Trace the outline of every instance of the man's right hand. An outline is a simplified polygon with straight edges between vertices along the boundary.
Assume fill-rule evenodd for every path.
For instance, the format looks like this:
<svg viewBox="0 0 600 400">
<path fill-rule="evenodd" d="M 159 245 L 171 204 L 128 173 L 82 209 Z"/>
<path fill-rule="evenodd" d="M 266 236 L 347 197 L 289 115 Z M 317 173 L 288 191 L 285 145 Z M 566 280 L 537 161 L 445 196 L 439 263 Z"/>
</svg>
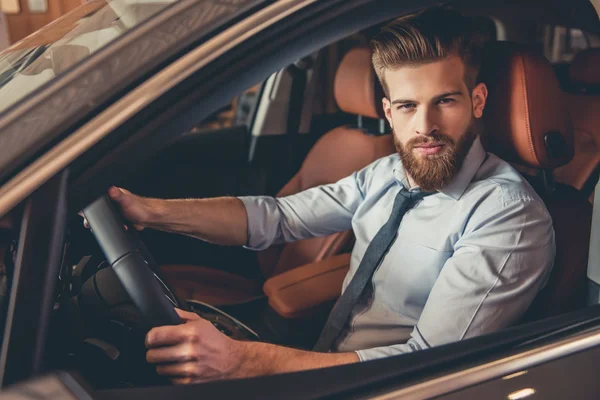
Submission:
<svg viewBox="0 0 600 400">
<path fill-rule="evenodd" d="M 108 191 L 108 196 L 117 206 L 123 217 L 136 229 L 140 231 L 144 229 L 152 214 L 151 199 L 138 196 L 124 189 L 113 186 Z"/>
<path fill-rule="evenodd" d="M 112 187 L 108 191 L 108 196 L 115 204 L 125 220 L 138 230 L 146 228 L 187 235 L 216 244 L 225 245 L 241 246 L 247 244 L 247 214 L 244 204 L 240 199 L 233 197 L 226 197 L 206 199 L 177 199 L 167 200 L 137 196 L 122 188 Z M 87 226 L 85 219 L 83 223 Z"/>
</svg>

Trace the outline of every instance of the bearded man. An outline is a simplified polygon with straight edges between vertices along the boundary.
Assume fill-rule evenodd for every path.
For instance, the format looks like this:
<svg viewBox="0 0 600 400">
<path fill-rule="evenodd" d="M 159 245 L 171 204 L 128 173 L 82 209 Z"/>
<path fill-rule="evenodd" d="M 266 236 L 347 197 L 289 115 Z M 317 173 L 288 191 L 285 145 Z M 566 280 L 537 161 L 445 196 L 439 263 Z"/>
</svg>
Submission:
<svg viewBox="0 0 600 400">
<path fill-rule="evenodd" d="M 108 194 L 120 207 L 123 214 L 139 229 L 147 227 L 190 235 L 215 243 L 263 249 L 273 244 L 353 229 L 356 238 L 350 268 L 343 285 L 343 291 L 312 353 L 264 343 L 234 341 L 217 331 L 212 324 L 191 313 L 177 311 L 186 324 L 153 328 L 146 337 L 147 361 L 157 364 L 157 371 L 179 384 L 310 369 L 374 359 L 410 352 L 498 330 L 517 322 L 546 280 L 555 254 L 554 235 L 551 219 L 539 196 L 510 165 L 482 149 L 476 128 L 485 108 L 487 93 L 486 85 L 476 82 L 482 49 L 466 18 L 456 12 L 440 7 L 391 22 L 371 41 L 373 64 L 386 94 L 382 104 L 393 133 L 398 153 L 377 161 L 337 183 L 321 186 L 284 198 L 254 197 L 189 200 L 165 200 L 142 198 L 113 186 Z"/>
</svg>

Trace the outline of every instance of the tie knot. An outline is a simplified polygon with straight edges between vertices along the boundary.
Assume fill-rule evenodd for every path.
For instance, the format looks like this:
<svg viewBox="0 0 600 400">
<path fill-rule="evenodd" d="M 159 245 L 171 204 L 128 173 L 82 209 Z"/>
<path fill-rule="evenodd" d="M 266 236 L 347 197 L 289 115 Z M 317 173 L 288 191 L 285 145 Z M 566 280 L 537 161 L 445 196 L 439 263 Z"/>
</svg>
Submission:
<svg viewBox="0 0 600 400">
<path fill-rule="evenodd" d="M 425 197 L 433 193 L 429 192 L 425 192 L 418 190 L 410 192 L 402 187 L 396 196 L 393 209 L 391 214 L 398 214 L 396 213 L 404 214 L 407 210 L 411 208 L 419 201 Z"/>
<path fill-rule="evenodd" d="M 412 203 L 416 202 L 433 193 L 429 192 L 420 191 L 420 190 L 413 191 L 411 192 L 405 189 L 401 189 L 400 194 Z"/>
</svg>

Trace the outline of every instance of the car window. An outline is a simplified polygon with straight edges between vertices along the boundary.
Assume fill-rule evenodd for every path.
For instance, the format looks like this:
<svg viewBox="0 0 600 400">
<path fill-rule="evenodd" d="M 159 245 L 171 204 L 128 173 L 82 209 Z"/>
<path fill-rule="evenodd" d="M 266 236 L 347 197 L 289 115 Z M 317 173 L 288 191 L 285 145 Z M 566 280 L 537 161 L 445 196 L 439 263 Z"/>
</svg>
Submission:
<svg viewBox="0 0 600 400">
<path fill-rule="evenodd" d="M 94 53 L 144 21 L 176 1 L 177 0 L 92 0 L 0 53 L 0 113 L 4 110 L 47 82 L 60 75 L 70 67 Z"/>
<path fill-rule="evenodd" d="M 193 129 L 190 133 L 194 133 L 206 130 L 222 129 L 243 126 L 250 128 L 252 121 L 253 114 L 257 104 L 258 97 L 262 82 L 249 88 L 236 97 L 228 104 L 209 117 L 202 121 L 203 122 Z"/>
<path fill-rule="evenodd" d="M 542 33 L 544 45 L 544 53 L 547 59 L 553 63 L 559 63 L 570 62 L 576 54 L 582 50 L 589 48 L 595 48 L 600 47 L 600 35 L 573 28 L 568 28 L 563 26 L 547 25 L 542 26 Z"/>
</svg>

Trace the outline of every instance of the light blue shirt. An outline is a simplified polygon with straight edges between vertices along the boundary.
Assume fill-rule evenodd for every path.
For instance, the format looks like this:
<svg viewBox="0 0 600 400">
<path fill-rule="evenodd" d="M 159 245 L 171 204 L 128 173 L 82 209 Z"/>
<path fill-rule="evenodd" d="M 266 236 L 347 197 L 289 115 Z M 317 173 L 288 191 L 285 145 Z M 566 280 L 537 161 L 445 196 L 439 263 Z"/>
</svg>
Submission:
<svg viewBox="0 0 600 400">
<path fill-rule="evenodd" d="M 555 252 L 554 234 L 551 218 L 542 201 L 528 183 L 508 163 L 485 151 L 477 138 L 465 159 L 461 169 L 451 182 L 438 192 L 424 198 L 405 214 L 399 228 L 398 236 L 354 309 L 347 325 L 334 346 L 336 351 L 356 351 L 362 361 L 423 349 L 502 329 L 516 322 L 526 310 L 546 280 L 553 263 Z M 389 217 L 396 194 L 402 189 L 411 190 L 399 156 L 395 154 L 378 160 L 361 170 L 333 184 L 319 186 L 285 198 L 261 197 L 242 197 L 248 216 L 248 247 L 257 250 L 266 248 L 273 244 L 321 236 L 352 229 L 356 237 L 349 271 L 343 283 L 343 291 L 352 278 L 371 240 Z"/>
</svg>

